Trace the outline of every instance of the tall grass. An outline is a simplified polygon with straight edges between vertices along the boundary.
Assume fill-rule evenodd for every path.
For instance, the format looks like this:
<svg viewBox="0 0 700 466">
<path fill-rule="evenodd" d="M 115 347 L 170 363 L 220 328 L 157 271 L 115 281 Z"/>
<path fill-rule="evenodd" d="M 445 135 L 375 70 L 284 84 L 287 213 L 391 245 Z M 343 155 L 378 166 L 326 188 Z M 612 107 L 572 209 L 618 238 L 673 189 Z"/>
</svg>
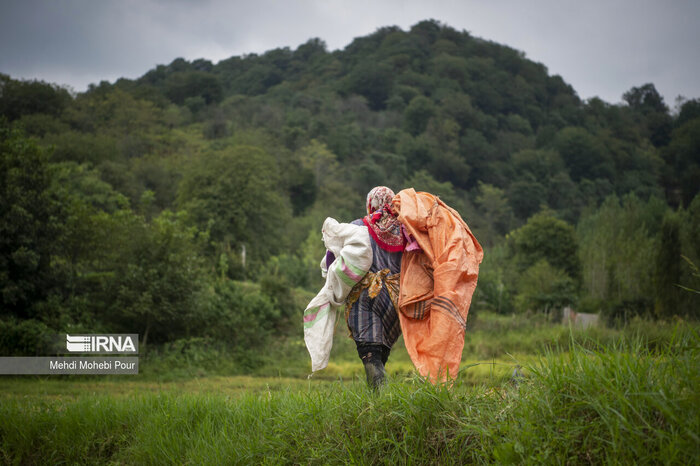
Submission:
<svg viewBox="0 0 700 466">
<path fill-rule="evenodd" d="M 54 398 L 46 397 L 4 396 L 0 405 L 0 461 L 11 464 L 54 463 L 205 464 L 239 463 L 382 464 L 562 463 L 579 464 L 698 464 L 700 460 L 700 361 L 698 353 L 700 339 L 696 330 L 679 327 L 656 346 L 642 336 L 620 336 L 610 341 L 578 341 L 571 333 L 564 353 L 554 345 L 522 369 L 527 377 L 502 383 L 473 385 L 460 379 L 452 386 L 432 386 L 415 377 L 397 377 L 379 393 L 370 392 L 363 383 L 353 381 L 326 383 L 305 380 L 293 387 L 272 389 L 260 385 L 255 392 L 220 393 L 215 390 L 193 393 L 186 389 L 116 396 L 100 393 Z"/>
<path fill-rule="evenodd" d="M 598 346 L 595 350 L 573 342 L 568 353 L 547 352 L 538 363 L 530 368 L 532 376 L 530 387 L 520 392 L 521 398 L 510 414 L 512 425 L 503 431 L 503 441 L 494 452 L 495 458 L 505 461 L 549 462 L 565 458 L 568 463 L 611 463 L 694 464 L 700 459 L 700 384 L 699 338 L 696 332 L 677 330 L 673 338 L 664 345 L 650 348 L 648 340 L 640 336 L 620 339 L 601 349 L 598 342 L 590 342 L 589 346 Z"/>
<path fill-rule="evenodd" d="M 674 325 L 684 325 L 683 321 L 663 323 L 634 319 L 624 328 L 595 327 L 584 330 L 574 329 L 547 321 L 542 315 L 517 314 L 508 316 L 482 312 L 467 331 L 462 360 L 465 366 L 476 363 L 482 363 L 464 374 L 463 379 L 476 383 L 492 376 L 501 379 L 518 363 L 532 362 L 534 356 L 549 347 L 555 347 L 560 351 L 567 351 L 572 341 L 591 347 L 610 344 L 622 337 L 633 338 L 637 335 L 643 336 L 645 346 L 663 345 L 672 337 Z M 304 378 L 310 374 L 310 362 L 301 331 L 295 335 L 275 339 L 263 350 L 249 353 L 227 349 L 224 345 L 203 339 L 180 340 L 159 348 L 153 348 L 140 358 L 140 379 L 171 381 L 218 375 L 252 375 L 266 377 Z M 363 375 L 363 370 L 352 339 L 348 338 L 347 329 L 341 321 L 337 326 L 329 367 L 315 374 L 313 379 L 334 380 L 339 378 L 350 379 Z M 392 375 L 406 375 L 414 370 L 401 337 L 392 350 L 387 369 Z"/>
</svg>

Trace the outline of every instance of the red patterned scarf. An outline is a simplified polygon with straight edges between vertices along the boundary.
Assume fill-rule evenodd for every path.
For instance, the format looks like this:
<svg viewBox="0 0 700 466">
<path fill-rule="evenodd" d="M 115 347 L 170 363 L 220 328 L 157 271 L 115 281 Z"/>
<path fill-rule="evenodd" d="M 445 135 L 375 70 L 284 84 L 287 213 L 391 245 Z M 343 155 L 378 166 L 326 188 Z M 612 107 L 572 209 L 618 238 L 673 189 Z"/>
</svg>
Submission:
<svg viewBox="0 0 700 466">
<path fill-rule="evenodd" d="M 382 249 L 391 252 L 403 251 L 405 246 L 405 239 L 401 231 L 401 224 L 394 215 L 390 207 L 391 201 L 394 197 L 394 193 L 389 187 L 379 186 L 372 189 L 367 196 L 367 215 L 363 219 L 364 224 L 368 227 L 369 232 L 372 237 Z"/>
</svg>

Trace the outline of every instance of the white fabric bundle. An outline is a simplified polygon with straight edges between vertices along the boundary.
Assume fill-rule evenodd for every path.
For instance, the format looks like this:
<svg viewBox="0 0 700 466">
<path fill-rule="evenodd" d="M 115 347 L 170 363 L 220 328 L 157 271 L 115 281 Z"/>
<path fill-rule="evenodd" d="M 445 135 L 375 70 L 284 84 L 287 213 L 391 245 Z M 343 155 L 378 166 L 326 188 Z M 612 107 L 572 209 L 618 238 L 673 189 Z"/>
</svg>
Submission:
<svg viewBox="0 0 700 466">
<path fill-rule="evenodd" d="M 367 227 L 343 223 L 339 223 L 334 219 L 329 217 L 324 222 L 322 230 L 323 238 L 326 247 L 336 258 L 326 271 L 325 256 L 321 262 L 322 273 L 326 280 L 324 287 L 311 301 L 304 312 L 304 339 L 312 361 L 312 371 L 321 370 L 327 366 L 333 342 L 333 335 L 338 309 L 345 305 L 345 301 L 350 291 L 364 276 L 370 268 L 373 260 L 373 254 Z"/>
</svg>

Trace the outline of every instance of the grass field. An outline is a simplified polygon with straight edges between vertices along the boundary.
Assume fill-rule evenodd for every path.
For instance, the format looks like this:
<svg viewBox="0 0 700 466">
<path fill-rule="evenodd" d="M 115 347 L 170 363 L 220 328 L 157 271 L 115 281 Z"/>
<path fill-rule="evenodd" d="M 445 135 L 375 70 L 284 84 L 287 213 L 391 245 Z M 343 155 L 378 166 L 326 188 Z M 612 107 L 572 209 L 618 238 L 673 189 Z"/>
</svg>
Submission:
<svg viewBox="0 0 700 466">
<path fill-rule="evenodd" d="M 468 332 L 462 369 L 453 387 L 433 387 L 416 376 L 400 341 L 389 360 L 390 384 L 377 394 L 368 390 L 361 378 L 362 369 L 351 342 L 339 330 L 329 368 L 307 379 L 309 360 L 300 339 L 287 339 L 262 354 L 255 367 L 241 367 L 235 359 L 212 349 L 189 346 L 187 350 L 154 352 L 143 358 L 141 375 L 129 377 L 0 377 L 0 464 L 165 464 L 276 464 L 280 463 L 437 464 L 471 463 L 532 464 L 700 464 L 700 339 L 697 325 L 680 322 L 661 324 L 638 321 L 621 330 L 600 328 L 579 332 L 532 317 L 508 317 L 483 314 Z M 525 377 L 512 380 L 513 365 L 522 364 Z"/>
</svg>

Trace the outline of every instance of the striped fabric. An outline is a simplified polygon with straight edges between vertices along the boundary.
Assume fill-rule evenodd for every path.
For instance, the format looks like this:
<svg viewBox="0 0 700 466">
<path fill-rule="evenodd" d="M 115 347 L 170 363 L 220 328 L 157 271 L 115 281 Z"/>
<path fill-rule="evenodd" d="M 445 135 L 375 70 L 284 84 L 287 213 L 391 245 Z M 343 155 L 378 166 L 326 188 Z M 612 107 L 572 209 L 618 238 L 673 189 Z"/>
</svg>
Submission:
<svg viewBox="0 0 700 466">
<path fill-rule="evenodd" d="M 304 328 L 310 328 L 317 322 L 325 316 L 327 315 L 331 308 L 330 303 L 326 303 L 320 306 L 311 308 L 305 310 L 303 319 L 304 323 Z"/>
<path fill-rule="evenodd" d="M 444 312 L 454 318 L 461 327 L 466 331 L 466 320 L 459 311 L 457 307 L 454 302 L 450 299 L 443 296 L 439 296 L 434 298 L 430 304 L 433 310 Z"/>
<path fill-rule="evenodd" d="M 382 289 L 376 298 L 372 299 L 368 297 L 368 290 L 365 288 L 348 315 L 348 325 L 353 339 L 359 342 L 374 344 L 380 344 L 391 348 L 401 334 L 400 324 L 397 313 L 386 289 Z"/>
<path fill-rule="evenodd" d="M 383 283 L 381 289 L 375 298 L 371 298 L 368 289 L 364 289 L 347 314 L 347 322 L 352 338 L 358 342 L 373 344 L 380 344 L 391 348 L 401 333 L 400 324 L 397 311 L 386 287 L 387 283 Z M 371 243 L 373 255 L 373 262 L 369 271 L 379 275 L 383 270 L 389 269 L 387 275 L 395 275 L 400 272 L 402 252 L 389 252 L 381 248 L 373 239 Z M 361 226 L 362 219 L 352 222 Z"/>
<path fill-rule="evenodd" d="M 366 272 L 367 271 L 363 272 L 360 268 L 354 266 L 348 262 L 341 256 L 336 261 L 336 272 L 343 282 L 349 286 L 353 287 L 362 279 Z"/>
</svg>

